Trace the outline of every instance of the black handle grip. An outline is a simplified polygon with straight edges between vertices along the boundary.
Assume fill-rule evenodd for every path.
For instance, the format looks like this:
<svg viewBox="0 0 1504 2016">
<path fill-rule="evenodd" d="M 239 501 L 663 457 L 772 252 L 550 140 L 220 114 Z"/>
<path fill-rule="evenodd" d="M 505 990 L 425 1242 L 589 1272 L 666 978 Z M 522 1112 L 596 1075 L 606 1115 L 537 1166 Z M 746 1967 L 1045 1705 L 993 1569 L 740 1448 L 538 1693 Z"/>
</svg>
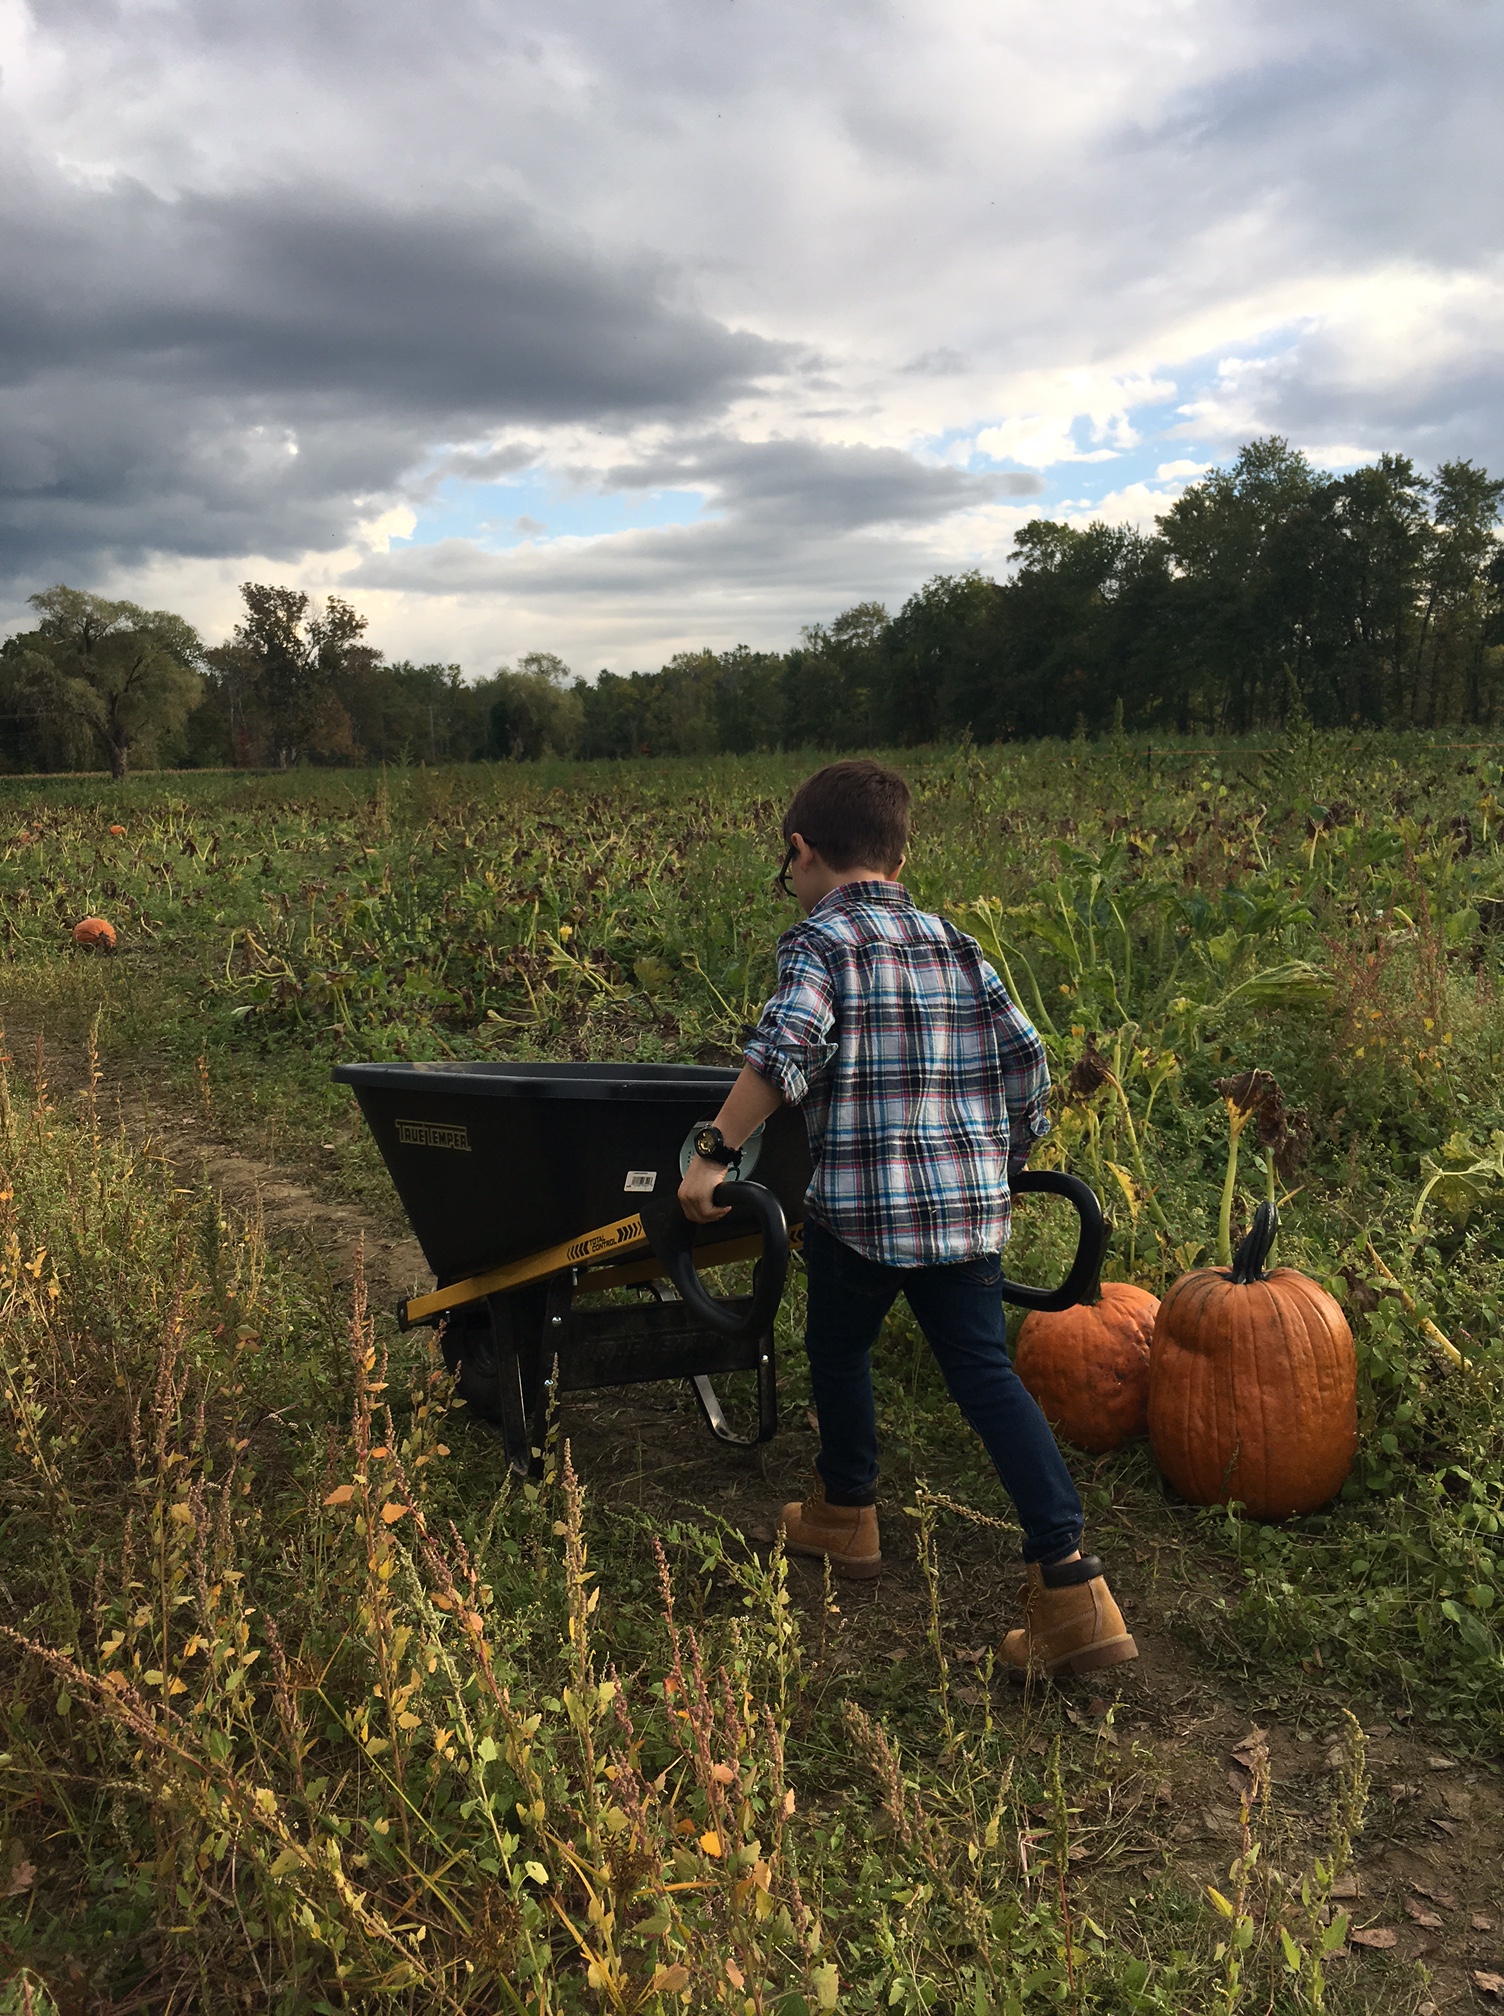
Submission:
<svg viewBox="0 0 1504 2016">
<path fill-rule="evenodd" d="M 1079 1178 L 1057 1171 L 1023 1171 L 1010 1181 L 1013 1194 L 1044 1193 L 1065 1197 L 1078 1213 L 1081 1223 L 1077 1252 L 1065 1281 L 1056 1290 L 1033 1288 L 1004 1279 L 1000 1287 L 1003 1299 L 1027 1309 L 1053 1312 L 1070 1308 L 1090 1295 L 1099 1277 L 1108 1232 L 1098 1199 L 1089 1186 Z"/>
<path fill-rule="evenodd" d="M 746 1342 L 769 1333 L 786 1284 L 789 1259 L 787 1219 L 776 1195 L 761 1183 L 728 1181 L 717 1188 L 711 1202 L 748 1213 L 758 1220 L 763 1240 L 763 1255 L 755 1270 L 751 1304 L 742 1310 L 708 1294 L 694 1264 L 695 1229 L 675 1198 L 657 1209 L 646 1205 L 641 1212 L 645 1230 L 654 1250 L 687 1307 L 707 1327 L 728 1338 Z"/>
</svg>

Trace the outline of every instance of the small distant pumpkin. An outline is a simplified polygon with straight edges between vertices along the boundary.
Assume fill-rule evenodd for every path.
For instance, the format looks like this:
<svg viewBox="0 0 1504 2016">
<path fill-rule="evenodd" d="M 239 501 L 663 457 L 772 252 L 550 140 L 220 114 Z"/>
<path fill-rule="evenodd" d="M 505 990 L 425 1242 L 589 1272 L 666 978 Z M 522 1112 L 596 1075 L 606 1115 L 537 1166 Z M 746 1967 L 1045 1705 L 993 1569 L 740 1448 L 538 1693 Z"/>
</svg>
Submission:
<svg viewBox="0 0 1504 2016">
<path fill-rule="evenodd" d="M 73 942 L 83 949 L 112 955 L 116 952 L 116 932 L 114 926 L 106 919 L 96 916 L 86 916 L 74 926 L 72 934 Z"/>
<path fill-rule="evenodd" d="M 109 826 L 108 830 L 111 836 L 120 837 L 125 835 L 126 829 L 124 825 L 118 823 L 114 823 Z"/>
<path fill-rule="evenodd" d="M 1100 1283 L 1093 1298 L 1060 1312 L 1030 1311 L 1019 1330 L 1014 1368 L 1050 1423 L 1071 1445 L 1093 1455 L 1109 1452 L 1147 1431 L 1150 1343 L 1160 1306 L 1158 1298 L 1131 1283 Z"/>
<path fill-rule="evenodd" d="M 1262 1271 L 1279 1222 L 1274 1206 L 1262 1203 L 1230 1270 L 1204 1269 L 1179 1277 L 1163 1299 L 1151 1348 L 1149 1426 L 1153 1453 L 1167 1481 L 1190 1503 L 1207 1506 L 1239 1500 L 1256 1519 L 1281 1519 L 1314 1511 L 1333 1497 L 1348 1477 L 1357 1448 L 1356 1355 L 1350 1329 L 1339 1305 L 1319 1284 L 1291 1268 Z"/>
</svg>

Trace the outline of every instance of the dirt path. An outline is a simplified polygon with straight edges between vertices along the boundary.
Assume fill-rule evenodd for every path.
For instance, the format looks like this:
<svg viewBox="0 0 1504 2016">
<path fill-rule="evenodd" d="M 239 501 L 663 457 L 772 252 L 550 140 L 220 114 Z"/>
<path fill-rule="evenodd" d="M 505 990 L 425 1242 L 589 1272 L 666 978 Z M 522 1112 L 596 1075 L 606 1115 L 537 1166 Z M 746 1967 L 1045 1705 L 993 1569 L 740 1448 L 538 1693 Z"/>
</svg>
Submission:
<svg viewBox="0 0 1504 2016">
<path fill-rule="evenodd" d="M 1293 1872 L 1319 1847 L 1336 1787 L 1332 1746 L 1341 1726 L 1341 1703 L 1316 1694 L 1284 1724 L 1189 1650 L 1182 1625 L 1189 1607 L 1238 1591 L 1220 1570 L 1138 1532 L 1126 1520 L 1095 1533 L 1142 1650 L 1139 1663 L 1064 1691 L 1068 1721 L 1134 1764 L 1132 1826 L 1082 1814 L 1083 1880 L 1125 1893 L 1168 1870 L 1194 1887 L 1223 1883 L 1239 1844 L 1238 1796 L 1248 1782 L 1240 1746 L 1256 1730 L 1270 1753 L 1276 1832 L 1265 1851 Z M 1342 1904 L 1378 1940 L 1335 1964 L 1375 1970 L 1366 2007 L 1416 2008 L 1403 1978 L 1417 1962 L 1433 1976 L 1419 2009 L 1475 2006 L 1477 1975 L 1504 1975 L 1504 1808 L 1498 1771 L 1454 1757 L 1421 1729 L 1370 1716 L 1367 1729 L 1372 1796 Z M 791 1415 L 774 1442 L 756 1451 L 729 1450 L 707 1436 L 688 1392 L 672 1384 L 571 1397 L 560 1424 L 597 1505 L 607 1512 L 633 1509 L 658 1524 L 706 1509 L 757 1542 L 770 1537 L 774 1508 L 804 1490 L 816 1444 L 807 1423 Z M 392 1235 L 357 1207 L 323 1198 L 284 1169 L 228 1145 L 204 1114 L 139 1079 L 114 1093 L 127 1132 L 158 1147 L 186 1183 L 206 1182 L 238 1217 L 260 1215 L 270 1242 L 341 1288 L 351 1283 L 362 1242 L 373 1299 L 384 1307 L 432 1280 L 416 1240 Z M 884 1669 L 931 1697 L 936 1686 L 926 1589 L 914 1558 L 911 1532 L 893 1504 L 885 1521 L 886 1571 L 878 1584 L 840 1588 L 835 1611 L 827 1611 L 819 1567 L 794 1561 L 790 1579 L 822 1693 L 839 1698 L 857 1678 Z M 1000 1557 L 996 1536 L 971 1528 L 946 1535 L 942 1619 L 957 1698 L 971 1706 L 980 1699 L 978 1664 L 1012 1618 L 1017 1567 Z M 44 1065 L 52 1097 L 61 1106 L 85 1091 L 84 1056 L 47 1048 Z M 21 1085 L 30 1078 L 37 1035 L 11 1024 L 5 1038 Z M 1024 1717 L 1028 1711 L 1004 1689 L 997 1714 Z"/>
</svg>

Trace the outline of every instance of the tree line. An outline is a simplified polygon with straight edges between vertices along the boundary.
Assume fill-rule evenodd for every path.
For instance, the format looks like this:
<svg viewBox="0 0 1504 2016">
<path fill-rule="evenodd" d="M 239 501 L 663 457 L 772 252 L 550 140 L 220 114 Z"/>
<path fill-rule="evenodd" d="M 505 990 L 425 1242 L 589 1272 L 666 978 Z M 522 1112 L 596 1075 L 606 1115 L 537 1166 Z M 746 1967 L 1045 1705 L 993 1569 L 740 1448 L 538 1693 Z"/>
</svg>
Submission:
<svg viewBox="0 0 1504 2016">
<path fill-rule="evenodd" d="M 208 648 L 183 618 L 59 586 L 32 597 L 37 626 L 0 646 L 0 767 L 13 771 L 149 764 L 267 766 L 530 759 L 547 754 L 610 757 L 914 744 L 970 736 L 980 741 L 1101 731 L 1110 722 L 1158 733 L 1243 733 L 1308 719 L 1314 726 L 1427 727 L 1448 723 L 1496 724 L 1504 715 L 1504 483 L 1464 458 L 1425 475 L 1399 454 L 1333 477 L 1277 437 L 1257 441 L 1186 489 L 1146 533 L 1094 521 L 1083 527 L 1040 518 L 1020 529 L 1002 582 L 974 572 L 933 577 L 891 616 L 881 603 L 859 603 L 782 653 L 737 649 L 681 654 L 658 671 L 576 678 L 556 655 L 540 651 L 469 684 L 455 665 L 390 662 L 366 639 L 367 620 L 338 596 L 319 607 L 297 589 L 246 583 L 241 618 L 228 642 Z"/>
</svg>

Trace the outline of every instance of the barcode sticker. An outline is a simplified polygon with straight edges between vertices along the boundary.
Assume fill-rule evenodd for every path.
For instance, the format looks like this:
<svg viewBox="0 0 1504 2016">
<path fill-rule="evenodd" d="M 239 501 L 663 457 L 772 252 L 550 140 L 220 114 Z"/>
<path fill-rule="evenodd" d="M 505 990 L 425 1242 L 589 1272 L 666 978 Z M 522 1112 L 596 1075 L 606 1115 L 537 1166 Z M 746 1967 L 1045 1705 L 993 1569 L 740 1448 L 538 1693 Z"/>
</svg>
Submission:
<svg viewBox="0 0 1504 2016">
<path fill-rule="evenodd" d="M 623 1190 L 628 1193 L 650 1193 L 655 1190 L 657 1175 L 655 1170 L 628 1170 Z"/>
</svg>

